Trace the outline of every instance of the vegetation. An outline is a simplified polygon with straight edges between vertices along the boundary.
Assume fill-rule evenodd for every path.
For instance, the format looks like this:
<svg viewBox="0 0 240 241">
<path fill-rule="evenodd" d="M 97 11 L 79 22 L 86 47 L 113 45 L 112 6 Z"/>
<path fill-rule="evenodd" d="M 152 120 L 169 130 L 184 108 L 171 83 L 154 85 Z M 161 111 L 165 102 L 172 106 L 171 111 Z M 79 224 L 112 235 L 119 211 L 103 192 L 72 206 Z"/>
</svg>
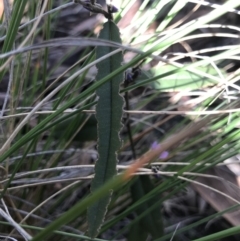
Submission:
<svg viewBox="0 0 240 241">
<path fill-rule="evenodd" d="M 239 29 L 231 23 L 222 24 L 222 19 L 239 19 L 238 0 L 223 1 L 222 5 L 200 1 L 174 1 L 169 0 L 119 1 L 119 7 L 111 3 L 78 0 L 74 2 L 45 0 L 41 1 L 6 1 L 1 19 L 0 90 L 1 94 L 1 184 L 0 222 L 1 236 L 35 241 L 50 240 L 192 240 L 222 240 L 226 237 L 234 238 L 240 231 L 239 226 L 231 227 L 228 223 L 226 228 L 215 231 L 205 232 L 203 227 L 217 218 L 224 216 L 234 226 L 231 212 L 239 210 L 239 198 L 205 183 L 206 180 L 213 180 L 238 193 L 239 187 L 227 179 L 211 172 L 239 153 L 240 142 L 239 117 Z M 180 205 L 182 197 L 193 187 L 202 195 L 210 196 L 214 193 L 229 200 L 230 204 L 224 208 L 217 208 L 207 199 L 216 210 L 215 212 L 190 216 L 192 207 L 188 207 L 187 215 L 179 221 L 170 206 Z M 74 37 L 67 31 L 76 16 L 79 24 Z M 62 23 L 63 15 L 67 18 Z"/>
</svg>

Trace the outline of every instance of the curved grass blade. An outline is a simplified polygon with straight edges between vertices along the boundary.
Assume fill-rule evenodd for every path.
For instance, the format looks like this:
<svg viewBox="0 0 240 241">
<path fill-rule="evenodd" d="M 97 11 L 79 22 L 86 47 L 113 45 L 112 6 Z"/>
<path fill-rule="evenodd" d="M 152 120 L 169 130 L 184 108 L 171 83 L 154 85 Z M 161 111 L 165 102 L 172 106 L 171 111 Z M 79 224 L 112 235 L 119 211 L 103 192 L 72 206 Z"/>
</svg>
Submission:
<svg viewBox="0 0 240 241">
<path fill-rule="evenodd" d="M 93 192 L 106 183 L 106 181 L 113 177 L 116 173 L 117 157 L 117 152 L 120 148 L 121 144 L 119 136 L 119 132 L 121 128 L 121 122 L 123 103 L 123 99 L 119 94 L 119 87 L 123 79 L 123 74 L 121 73 L 114 77 L 97 89 L 97 95 L 100 97 L 96 109 L 96 116 L 98 123 L 98 148 L 99 158 L 95 167 L 95 176 L 92 182 L 91 191 Z M 111 196 L 111 192 L 109 189 L 109 194 L 103 198 L 99 200 L 93 205 L 88 208 L 88 223 L 89 227 L 88 232 L 89 236 L 96 237 L 103 222 Z M 120 67 L 123 60 L 122 53 L 120 52 L 97 64 L 98 71 L 97 80 L 99 80 L 105 77 Z M 120 34 L 117 26 L 112 21 L 108 21 L 104 25 L 100 33 L 99 38 L 121 43 Z M 114 50 L 112 47 L 99 47 L 96 48 L 96 59 L 106 55 Z"/>
</svg>

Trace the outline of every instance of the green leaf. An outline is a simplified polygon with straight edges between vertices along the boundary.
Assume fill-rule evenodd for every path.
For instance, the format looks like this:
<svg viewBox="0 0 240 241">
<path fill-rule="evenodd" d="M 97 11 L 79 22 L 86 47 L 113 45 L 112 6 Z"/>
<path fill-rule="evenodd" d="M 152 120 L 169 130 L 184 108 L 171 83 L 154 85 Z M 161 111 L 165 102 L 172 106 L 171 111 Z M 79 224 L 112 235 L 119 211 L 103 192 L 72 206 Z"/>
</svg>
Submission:
<svg viewBox="0 0 240 241">
<path fill-rule="evenodd" d="M 209 78 L 181 69 L 177 72 L 175 73 L 155 81 L 153 85 L 155 89 L 159 89 L 167 91 L 176 91 L 189 90 L 187 91 L 199 89 L 210 86 L 217 83 Z M 199 70 L 212 76 L 217 77 L 219 76 L 219 73 L 212 66 L 208 66 L 204 67 L 205 66 L 201 67 L 198 67 L 198 71 Z M 155 70 L 155 75 L 158 75 L 163 74 L 170 71 L 177 70 L 177 68 L 173 66 L 167 65 L 168 66 L 164 66 L 160 69 Z M 224 74 L 224 71 L 220 70 L 221 74 L 225 75 Z"/>
<path fill-rule="evenodd" d="M 223 240 L 223 238 L 228 237 L 234 235 L 238 235 L 240 231 L 240 227 L 238 226 L 236 227 L 229 228 L 227 229 L 222 231 L 206 236 L 202 238 L 196 239 L 193 241 L 210 241 L 219 240 Z M 230 237 L 230 239 L 228 238 L 230 241 L 231 239 Z M 224 240 L 226 240 L 225 238 Z"/>
<path fill-rule="evenodd" d="M 147 240 L 148 234 L 145 229 L 144 230 L 140 224 L 140 222 L 137 222 L 137 223 L 131 226 L 128 236 L 127 240 L 130 241 L 134 241 L 138 240 L 139 241 L 143 241 Z"/>
<path fill-rule="evenodd" d="M 92 182 L 91 191 L 93 192 L 106 183 L 106 181 L 113 177 L 116 173 L 117 157 L 117 152 L 121 146 L 119 135 L 119 132 L 122 126 L 121 122 L 123 103 L 123 99 L 119 94 L 119 89 L 120 85 L 123 80 L 123 74 L 121 73 L 114 77 L 97 89 L 97 93 L 99 100 L 96 109 L 96 116 L 98 123 L 98 148 L 99 158 L 95 167 L 95 176 Z M 88 232 L 91 237 L 96 237 L 102 225 L 111 197 L 111 190 L 109 190 L 109 194 L 105 197 L 99 200 L 92 206 L 88 210 Z M 97 65 L 98 70 L 97 81 L 105 77 L 120 67 L 123 60 L 122 53 L 120 52 L 101 62 Z M 121 43 L 120 34 L 117 26 L 112 21 L 108 21 L 104 25 L 100 33 L 99 38 L 106 39 Z M 96 47 L 96 58 L 99 58 L 113 51 L 113 48 L 105 46 L 105 47 Z"/>
<path fill-rule="evenodd" d="M 114 190 L 118 190 L 126 180 L 124 178 L 124 174 L 121 174 L 117 176 L 110 180 L 97 190 L 93 193 L 84 198 L 79 202 L 72 207 L 58 218 L 52 222 L 34 237 L 31 241 L 41 241 L 46 240 L 46 237 L 50 236 L 53 232 L 65 224 L 75 219 L 85 211 L 88 206 L 94 203 L 95 203 L 95 201 L 100 199 L 108 193 L 110 189 Z"/>
<path fill-rule="evenodd" d="M 151 235 L 154 239 L 162 237 L 163 233 L 163 227 L 161 211 L 161 205 L 158 205 L 155 209 L 151 211 L 141 219 L 140 220 L 140 224 L 142 228 L 146 232 L 150 233 Z M 146 195 L 148 193 L 154 189 L 154 186 L 152 182 L 148 176 L 141 176 L 137 178 L 136 182 L 132 185 L 131 190 L 132 197 L 134 202 L 136 202 Z M 154 205 L 158 201 L 159 197 L 155 195 L 153 198 L 145 202 L 137 208 L 136 212 L 139 216 L 140 215 Z"/>
<path fill-rule="evenodd" d="M 6 39 L 5 39 L 1 53 L 4 53 L 11 50 L 17 34 L 19 25 L 21 21 L 24 10 L 26 5 L 28 1 L 26 0 L 23 0 L 19 1 L 15 1 L 14 7 L 13 10 L 12 15 L 9 26 L 7 30 L 7 32 Z M 0 74 L 0 81 L 1 81 L 4 74 L 4 72 L 3 70 Z M 4 62 L 4 61 L 2 58 L 0 61 L 0 65 L 1 67 Z"/>
</svg>

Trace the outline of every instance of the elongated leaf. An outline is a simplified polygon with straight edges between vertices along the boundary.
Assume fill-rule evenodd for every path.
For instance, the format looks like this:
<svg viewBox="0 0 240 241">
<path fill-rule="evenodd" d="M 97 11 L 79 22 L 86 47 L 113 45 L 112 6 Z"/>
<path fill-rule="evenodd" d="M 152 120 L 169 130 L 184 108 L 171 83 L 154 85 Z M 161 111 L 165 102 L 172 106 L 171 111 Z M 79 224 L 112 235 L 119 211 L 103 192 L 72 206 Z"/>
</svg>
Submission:
<svg viewBox="0 0 240 241">
<path fill-rule="evenodd" d="M 163 233 L 163 227 L 161 211 L 161 205 L 158 205 L 155 210 L 150 211 L 144 218 L 143 217 L 137 225 L 141 224 L 140 225 L 144 231 L 149 233 L 155 239 L 162 237 Z M 150 177 L 146 176 L 140 176 L 132 186 L 131 191 L 132 197 L 134 202 L 136 202 L 143 197 L 148 193 L 154 189 L 154 186 L 150 179 Z M 156 196 L 151 199 L 140 205 L 136 211 L 137 214 L 140 215 L 147 210 L 158 201 L 159 198 L 160 197 Z"/>
<path fill-rule="evenodd" d="M 4 42 L 3 47 L 1 52 L 4 53 L 8 51 L 12 48 L 15 38 L 17 34 L 18 28 L 21 21 L 24 10 L 26 5 L 28 1 L 26 0 L 22 0 L 20 1 L 16 1 L 16 3 L 14 5 L 12 16 L 11 21 L 10 19 L 10 24 L 8 28 L 6 38 Z M 4 72 L 3 70 L 0 74 L 0 82 L 4 74 Z M 4 60 L 0 60 L 0 66 L 3 64 Z"/>
<path fill-rule="evenodd" d="M 119 74 L 111 79 L 97 90 L 97 94 L 99 99 L 96 110 L 96 116 L 98 123 L 98 148 L 99 158 L 95 167 L 95 176 L 92 182 L 91 191 L 93 192 L 104 184 L 108 180 L 116 174 L 117 156 L 117 152 L 119 149 L 121 144 L 119 136 L 119 132 L 121 128 L 121 122 L 123 103 L 123 99 L 119 94 L 119 87 L 123 79 L 123 74 Z M 103 222 L 111 196 L 111 192 L 109 189 L 109 195 L 99 200 L 92 206 L 88 210 L 88 222 L 89 228 L 88 232 L 91 237 L 96 237 Z M 122 53 L 118 53 L 103 61 L 97 65 L 98 71 L 97 80 L 101 79 L 120 67 L 123 60 Z M 104 25 L 101 31 L 99 38 L 106 39 L 121 43 L 119 31 L 117 26 L 112 21 L 108 21 Z M 114 50 L 112 47 L 96 47 L 96 57 L 98 58 L 104 56 Z"/>
<path fill-rule="evenodd" d="M 130 241 L 134 241 L 138 240 L 139 241 L 143 241 L 147 240 L 148 234 L 145 229 L 144 230 L 140 224 L 140 222 L 137 222 L 135 225 L 131 226 L 130 231 L 129 229 L 128 239 L 126 240 Z"/>
</svg>

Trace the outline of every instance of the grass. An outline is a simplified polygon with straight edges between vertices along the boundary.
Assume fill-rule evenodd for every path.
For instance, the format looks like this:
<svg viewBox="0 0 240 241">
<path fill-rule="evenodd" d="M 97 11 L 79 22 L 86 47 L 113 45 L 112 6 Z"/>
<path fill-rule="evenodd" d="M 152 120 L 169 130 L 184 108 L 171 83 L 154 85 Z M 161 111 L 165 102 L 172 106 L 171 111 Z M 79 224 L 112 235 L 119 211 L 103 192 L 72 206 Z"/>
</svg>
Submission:
<svg viewBox="0 0 240 241">
<path fill-rule="evenodd" d="M 237 1 L 226 1 L 223 6 L 214 3 L 202 8 L 201 3 L 191 4 L 186 1 L 119 1 L 118 12 L 111 14 L 90 4 L 82 1 L 73 2 L 44 0 L 41 4 L 36 1 L 14 1 L 4 6 L 4 15 L 1 20 L 0 88 L 2 96 L 1 125 L 1 193 L 0 214 L 4 220 L 0 228 L 1 235 L 26 240 L 129 240 L 222 240 L 226 237 L 238 238 L 239 228 L 227 225 L 210 232 L 205 231 L 208 223 L 239 207 L 239 200 L 229 193 L 224 193 L 200 182 L 197 177 L 219 180 L 235 190 L 239 188 L 218 176 L 206 175 L 207 171 L 225 163 L 224 161 L 239 154 L 239 128 L 238 77 L 239 69 L 238 62 L 239 46 L 235 40 L 239 30 L 233 23 L 221 24 L 221 20 L 229 17 L 236 18 L 239 14 Z M 198 212 L 192 213 L 191 208 L 187 206 L 187 213 L 179 219 L 176 210 L 166 208 L 168 204 L 182 205 L 181 198 L 187 195 L 190 184 L 203 187 L 206 192 L 217 193 L 232 202 L 225 210 L 215 210 L 203 215 Z M 67 25 L 68 19 L 76 21 L 83 31 L 77 36 L 71 36 L 71 25 Z M 55 37 L 59 29 L 64 29 L 66 37 Z M 98 13 L 91 15 L 87 12 L 89 8 Z M 90 19 L 95 27 L 88 28 Z M 199 9 L 203 11 L 201 16 L 197 17 Z M 62 23 L 62 13 L 67 16 Z M 225 40 L 232 38 L 231 45 Z M 192 218 L 192 222 L 187 222 L 187 218 Z"/>
</svg>

